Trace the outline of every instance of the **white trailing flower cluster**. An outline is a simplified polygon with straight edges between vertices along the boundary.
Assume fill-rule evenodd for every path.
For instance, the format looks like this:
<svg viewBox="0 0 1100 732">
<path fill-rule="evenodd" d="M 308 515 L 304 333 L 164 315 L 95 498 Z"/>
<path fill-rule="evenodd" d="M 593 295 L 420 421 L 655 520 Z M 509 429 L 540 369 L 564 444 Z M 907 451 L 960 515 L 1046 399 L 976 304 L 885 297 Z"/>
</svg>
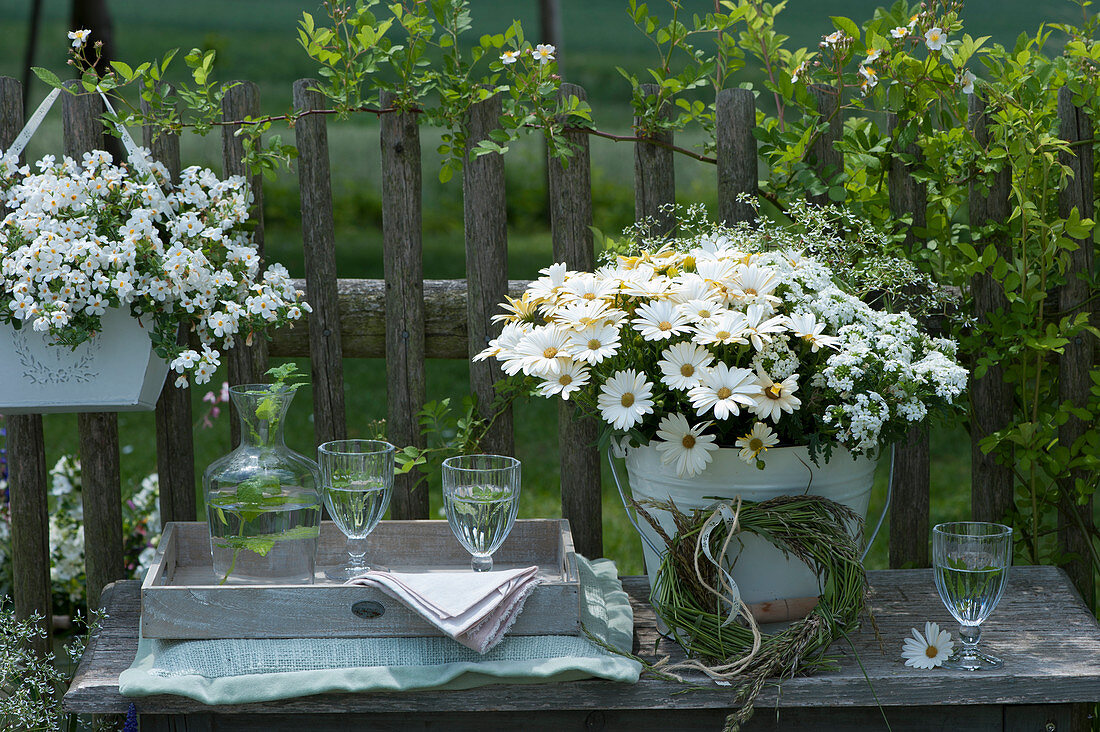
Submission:
<svg viewBox="0 0 1100 732">
<path fill-rule="evenodd" d="M 637 444 L 654 441 L 666 464 L 674 464 L 681 477 L 701 473 L 719 446 L 740 447 L 742 460 L 762 466 L 765 449 L 778 444 L 842 445 L 854 453 L 866 453 L 902 436 L 910 423 L 922 420 L 931 409 L 950 405 L 966 386 L 966 371 L 954 361 L 955 344 L 921 334 L 912 316 L 878 311 L 838 288 L 830 269 L 790 249 L 766 251 L 763 243 L 777 239 L 766 229 L 743 226 L 616 258 L 593 273 L 569 271 L 562 263 L 547 268 L 519 299 L 508 299 L 502 332 L 476 359 L 497 358 L 506 374 L 533 378 L 537 394 L 571 399 L 603 420 L 614 434 L 629 433 Z"/>
<path fill-rule="evenodd" d="M 49 510 L 50 575 L 53 595 L 65 604 L 54 608 L 58 611 L 74 610 L 86 604 L 84 521 L 82 493 L 82 474 L 79 460 L 73 456 L 63 454 L 49 471 L 49 493 L 47 497 Z M 139 486 L 127 489 L 122 506 L 125 567 L 130 577 L 141 578 L 154 561 L 161 530 L 158 498 L 159 490 L 159 477 L 155 473 L 143 478 Z M 0 499 L 0 595 L 11 587 L 10 562 L 5 566 L 5 557 L 11 557 L 10 507 Z"/>
<path fill-rule="evenodd" d="M 261 275 L 259 259 L 247 229 L 251 193 L 240 175 L 221 180 L 209 170 L 191 166 L 182 172 L 179 185 L 172 185 L 163 166 L 149 159 L 152 177 L 138 166 L 115 165 L 109 153 L 94 150 L 78 161 L 47 156 L 33 166 L 19 166 L 12 156 L 0 157 L 0 197 L 6 214 L 0 224 L 0 293 L 3 297 L 0 321 L 22 324 L 52 335 L 57 343 L 75 347 L 100 329 L 100 318 L 108 308 L 128 308 L 133 315 L 153 321 L 153 344 L 178 375 L 177 386 L 187 386 L 189 374 L 199 383 L 207 382 L 220 362 L 220 349 L 231 348 L 235 333 L 248 335 L 298 319 L 308 308 L 282 265 L 272 264 Z M 176 345 L 178 325 L 186 323 L 199 339 L 201 351 Z"/>
</svg>

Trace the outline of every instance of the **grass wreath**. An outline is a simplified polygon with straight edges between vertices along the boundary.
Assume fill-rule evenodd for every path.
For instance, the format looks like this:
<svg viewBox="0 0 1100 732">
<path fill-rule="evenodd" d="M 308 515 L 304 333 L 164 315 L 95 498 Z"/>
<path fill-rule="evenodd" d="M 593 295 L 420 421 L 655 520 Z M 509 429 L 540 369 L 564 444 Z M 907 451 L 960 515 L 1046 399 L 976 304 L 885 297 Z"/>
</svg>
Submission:
<svg viewBox="0 0 1100 732">
<path fill-rule="evenodd" d="M 652 597 L 656 613 L 691 658 L 703 662 L 713 678 L 723 678 L 733 683 L 738 710 L 727 719 L 726 730 L 736 730 L 752 716 L 754 702 L 767 679 L 782 680 L 836 666 L 836 659 L 828 654 L 829 645 L 856 629 L 866 603 L 867 583 L 861 559 L 862 519 L 848 507 L 818 496 L 782 496 L 762 502 L 721 501 L 704 510 L 685 514 L 671 502 L 645 501 L 634 506 L 664 539 L 669 549 L 662 560 Z M 701 541 L 708 543 L 712 556 L 721 557 L 724 546 L 740 540 L 730 534 L 731 525 L 736 533 L 756 534 L 778 547 L 786 555 L 802 560 L 820 577 L 822 590 L 817 606 L 806 616 L 774 635 L 755 632 L 755 621 L 729 622 L 729 601 L 720 600 L 713 589 L 721 584 L 720 569 L 713 562 L 698 562 Z M 674 517 L 676 532 L 671 538 L 645 508 L 666 510 Z M 710 518 L 712 522 L 723 503 L 736 514 L 736 521 L 719 520 L 713 530 L 703 531 Z M 737 672 L 726 677 L 720 670 L 732 668 Z M 851 534 L 848 526 L 858 527 Z"/>
</svg>

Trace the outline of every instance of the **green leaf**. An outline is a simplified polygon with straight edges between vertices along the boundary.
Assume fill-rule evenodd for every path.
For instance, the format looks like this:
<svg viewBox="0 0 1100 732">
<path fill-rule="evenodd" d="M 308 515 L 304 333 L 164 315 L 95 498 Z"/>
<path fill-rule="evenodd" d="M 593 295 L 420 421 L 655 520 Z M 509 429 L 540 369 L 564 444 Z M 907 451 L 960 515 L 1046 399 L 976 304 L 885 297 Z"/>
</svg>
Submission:
<svg viewBox="0 0 1100 732">
<path fill-rule="evenodd" d="M 842 16 L 830 16 L 830 19 L 835 27 L 856 40 L 859 40 L 861 35 L 859 27 L 849 18 Z"/>
<path fill-rule="evenodd" d="M 39 79 L 48 85 L 55 88 L 64 88 L 60 79 L 52 72 L 47 69 L 39 67 L 32 67 L 32 70 Z"/>
</svg>

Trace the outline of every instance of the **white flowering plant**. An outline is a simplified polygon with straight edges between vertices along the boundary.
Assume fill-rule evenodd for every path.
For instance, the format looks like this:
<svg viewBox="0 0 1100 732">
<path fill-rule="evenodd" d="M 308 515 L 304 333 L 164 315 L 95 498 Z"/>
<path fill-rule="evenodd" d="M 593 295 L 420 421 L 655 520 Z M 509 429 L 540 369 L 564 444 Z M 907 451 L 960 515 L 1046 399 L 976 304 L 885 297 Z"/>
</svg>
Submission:
<svg viewBox="0 0 1100 732">
<path fill-rule="evenodd" d="M 101 329 L 101 318 L 109 308 L 122 308 L 151 326 L 150 337 L 157 352 L 177 374 L 176 386 L 207 382 L 219 364 L 221 350 L 230 348 L 237 333 L 247 337 L 300 318 L 309 308 L 282 265 L 272 263 L 262 272 L 257 250 L 250 237 L 249 211 L 252 198 L 244 177 L 233 176 L 221 181 L 211 170 L 191 166 L 182 172 L 178 184 L 172 183 L 164 166 L 150 159 L 116 164 L 108 152 L 92 151 L 78 160 L 45 156 L 33 166 L 19 164 L 12 155 L 0 155 L 0 322 L 47 333 L 56 344 L 75 348 Z M 196 336 L 200 351 L 176 342 L 181 324 Z"/>
<path fill-rule="evenodd" d="M 637 445 L 652 444 L 682 477 L 699 474 L 719 447 L 737 447 L 744 461 L 763 468 L 766 449 L 776 445 L 807 445 L 815 457 L 839 445 L 858 455 L 900 439 L 909 427 L 933 411 L 951 406 L 966 387 L 967 373 L 955 360 L 955 343 L 923 333 L 912 315 L 874 309 L 842 286 L 833 271 L 806 251 L 840 251 L 843 235 L 824 228 L 814 206 L 792 211 L 802 222 L 710 227 L 702 232 L 642 242 L 634 248 L 614 253 L 594 272 L 576 272 L 559 263 L 545 269 L 520 297 L 504 303 L 503 332 L 475 359 L 498 358 L 506 375 L 527 380 L 538 395 L 567 399 L 603 422 L 608 436 Z"/>
<path fill-rule="evenodd" d="M 50 572 L 54 614 L 75 616 L 86 612 L 85 553 L 81 466 L 79 460 L 73 456 L 63 454 L 49 471 L 48 501 L 49 515 Z M 159 477 L 154 473 L 143 478 L 139 484 L 125 488 L 122 507 L 125 570 L 130 577 L 140 578 L 153 562 L 160 536 L 159 493 Z M 5 496 L 6 483 L 0 470 L 0 523 L 0 596 L 10 594 L 12 585 L 10 507 Z"/>
</svg>

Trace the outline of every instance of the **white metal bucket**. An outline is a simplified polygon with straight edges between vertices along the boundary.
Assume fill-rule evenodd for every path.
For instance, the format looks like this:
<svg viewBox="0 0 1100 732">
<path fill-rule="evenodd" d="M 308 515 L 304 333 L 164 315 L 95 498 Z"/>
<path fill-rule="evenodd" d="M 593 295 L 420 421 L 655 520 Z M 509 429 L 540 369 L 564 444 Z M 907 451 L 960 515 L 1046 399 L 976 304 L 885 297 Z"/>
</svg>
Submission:
<svg viewBox="0 0 1100 732">
<path fill-rule="evenodd" d="M 168 372 L 168 364 L 153 352 L 148 330 L 125 310 L 112 308 L 102 316 L 102 331 L 74 350 L 64 346 L 50 345 L 45 334 L 33 330 L 29 323 L 17 330 L 9 326 L 0 326 L 0 413 L 108 412 L 150 410 L 154 408 Z"/>
<path fill-rule="evenodd" d="M 705 508 L 720 498 L 740 498 L 758 502 L 784 495 L 819 495 L 848 506 L 865 519 L 877 461 L 865 456 L 854 457 L 844 448 L 834 448 L 830 462 L 815 466 L 804 447 L 772 448 L 766 454 L 766 468 L 761 470 L 740 460 L 736 448 L 721 448 L 712 453 L 713 460 L 700 475 L 682 478 L 677 476 L 674 466 L 663 464 L 655 447 L 629 448 L 625 459 L 631 492 L 635 500 L 672 500 L 682 512 Z M 730 559 L 736 559 L 731 573 L 747 603 L 765 602 L 783 598 L 813 597 L 820 594 L 818 579 L 806 564 L 797 559 L 785 557 L 779 549 L 761 537 L 746 533 L 730 546 Z M 665 542 L 647 522 L 639 517 L 636 527 L 642 535 L 646 568 L 652 587 L 658 572 Z M 646 508 L 670 536 L 676 530 L 670 513 Z"/>
</svg>

